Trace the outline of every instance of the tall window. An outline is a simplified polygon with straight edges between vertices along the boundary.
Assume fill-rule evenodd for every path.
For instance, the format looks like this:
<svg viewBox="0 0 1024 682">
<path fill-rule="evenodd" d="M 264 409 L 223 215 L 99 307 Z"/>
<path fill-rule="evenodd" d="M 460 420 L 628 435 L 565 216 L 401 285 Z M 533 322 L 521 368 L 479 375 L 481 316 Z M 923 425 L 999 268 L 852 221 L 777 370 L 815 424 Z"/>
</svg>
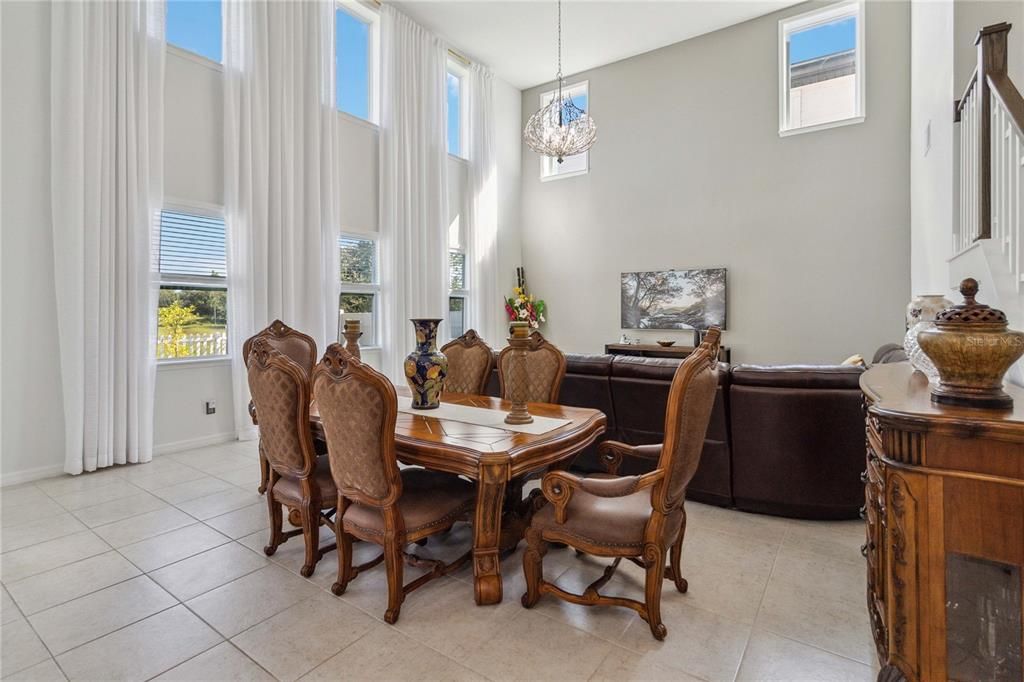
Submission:
<svg viewBox="0 0 1024 682">
<path fill-rule="evenodd" d="M 448 264 L 449 282 L 448 315 L 448 331 L 451 338 L 456 338 L 462 335 L 468 327 L 468 317 L 467 302 L 470 295 L 467 274 L 467 254 L 465 246 L 466 241 L 461 224 L 460 217 L 456 216 L 449 227 L 449 260 Z"/>
<path fill-rule="evenodd" d="M 339 110 L 358 118 L 372 122 L 376 120 L 374 91 L 375 93 L 377 67 L 376 63 L 377 19 L 357 2 L 346 2 L 335 11 L 336 33 L 335 55 L 336 63 L 336 103 Z"/>
<path fill-rule="evenodd" d="M 551 157 L 541 156 L 541 179 L 545 180 L 586 174 L 589 170 L 589 150 L 580 154 L 564 158 L 562 163 Z M 567 95 L 578 108 L 589 113 L 589 85 L 588 80 L 563 87 L 563 96 Z M 540 95 L 540 107 L 547 106 L 557 94 L 557 89 Z"/>
<path fill-rule="evenodd" d="M 158 262 L 160 275 L 157 352 L 158 359 L 185 359 L 227 355 L 227 304 L 225 230 L 223 217 L 212 211 L 201 213 L 192 209 L 175 211 L 169 208 L 161 212 Z"/>
<path fill-rule="evenodd" d="M 864 4 L 858 0 L 829 6 L 780 21 L 779 51 L 780 59 L 780 134 L 785 135 L 862 122 L 865 116 L 864 101 Z"/>
<path fill-rule="evenodd" d="M 378 332 L 379 298 L 380 288 L 378 265 L 378 244 L 376 239 L 370 236 L 342 235 L 339 239 L 341 292 L 339 302 L 339 341 L 343 341 L 342 332 L 344 319 L 356 319 L 360 321 L 363 337 L 359 340 L 362 347 L 379 345 Z"/>
<path fill-rule="evenodd" d="M 463 137 L 463 101 L 462 92 L 463 70 L 452 62 L 449 63 L 446 81 L 447 111 L 447 145 L 448 153 L 455 156 L 464 156 L 462 135 Z"/>
<path fill-rule="evenodd" d="M 222 62 L 222 13 L 220 0 L 166 0 L 166 39 L 167 43 L 201 56 L 218 63 Z"/>
</svg>

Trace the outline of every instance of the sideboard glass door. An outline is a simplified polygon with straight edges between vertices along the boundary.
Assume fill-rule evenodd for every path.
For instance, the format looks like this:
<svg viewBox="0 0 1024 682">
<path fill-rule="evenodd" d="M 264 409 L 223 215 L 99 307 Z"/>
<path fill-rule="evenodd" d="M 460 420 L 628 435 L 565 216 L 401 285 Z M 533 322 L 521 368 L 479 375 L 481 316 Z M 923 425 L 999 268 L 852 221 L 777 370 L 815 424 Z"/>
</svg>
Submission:
<svg viewBox="0 0 1024 682">
<path fill-rule="evenodd" d="M 1020 567 L 957 553 L 948 553 L 946 564 L 946 597 L 947 673 L 950 680 L 1011 680 L 1018 682 L 1022 679 L 1022 665 L 1021 578 Z"/>
</svg>

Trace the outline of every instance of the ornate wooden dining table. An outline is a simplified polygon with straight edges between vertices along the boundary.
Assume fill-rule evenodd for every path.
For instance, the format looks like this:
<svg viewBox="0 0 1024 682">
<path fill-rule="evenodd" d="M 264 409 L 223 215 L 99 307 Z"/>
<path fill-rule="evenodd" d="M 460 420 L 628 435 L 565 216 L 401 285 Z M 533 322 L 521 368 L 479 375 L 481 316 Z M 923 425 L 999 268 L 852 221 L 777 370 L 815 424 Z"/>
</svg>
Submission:
<svg viewBox="0 0 1024 682">
<path fill-rule="evenodd" d="M 568 422 L 542 434 L 527 433 L 497 426 L 486 426 L 445 418 L 428 410 L 414 413 L 400 411 L 397 416 L 395 440 L 398 457 L 403 463 L 465 476 L 477 482 L 477 495 L 473 528 L 473 557 L 475 598 L 478 605 L 495 604 L 502 602 L 502 579 L 500 569 L 500 554 L 514 547 L 522 537 L 529 515 L 528 502 L 522 502 L 522 484 L 528 475 L 553 467 L 567 466 L 575 456 L 598 438 L 605 430 L 606 416 L 598 410 L 543 403 L 528 403 L 531 415 L 562 420 Z M 444 403 L 509 412 L 510 402 L 487 396 L 445 393 L 442 399 Z M 315 401 L 309 412 L 314 432 L 321 431 Z M 399 396 L 408 395 L 408 389 L 398 388 Z"/>
</svg>

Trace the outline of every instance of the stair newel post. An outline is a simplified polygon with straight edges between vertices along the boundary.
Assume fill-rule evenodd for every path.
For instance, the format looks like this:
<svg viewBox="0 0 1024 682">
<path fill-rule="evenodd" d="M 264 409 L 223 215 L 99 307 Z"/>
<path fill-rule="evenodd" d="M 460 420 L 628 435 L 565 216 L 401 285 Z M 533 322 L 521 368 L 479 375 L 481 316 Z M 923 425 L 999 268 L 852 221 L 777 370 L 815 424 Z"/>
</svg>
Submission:
<svg viewBox="0 0 1024 682">
<path fill-rule="evenodd" d="M 978 163 L 978 195 L 977 208 L 978 232 L 974 240 L 991 238 L 992 203 L 991 196 L 992 162 L 992 109 L 990 89 L 988 77 L 995 74 L 1005 75 L 1007 68 L 1007 36 L 1011 26 L 1007 23 L 1003 22 L 982 28 L 977 35 L 975 43 L 977 47 L 977 91 L 979 116 L 977 133 Z"/>
</svg>

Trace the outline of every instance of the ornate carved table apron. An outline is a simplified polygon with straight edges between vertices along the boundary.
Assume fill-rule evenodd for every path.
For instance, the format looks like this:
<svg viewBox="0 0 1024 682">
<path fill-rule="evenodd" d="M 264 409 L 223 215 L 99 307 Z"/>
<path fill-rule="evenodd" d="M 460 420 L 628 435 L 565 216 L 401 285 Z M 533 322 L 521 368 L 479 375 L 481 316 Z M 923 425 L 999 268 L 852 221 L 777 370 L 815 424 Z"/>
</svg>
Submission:
<svg viewBox="0 0 1024 682">
<path fill-rule="evenodd" d="M 528 403 L 529 412 L 536 416 L 564 420 L 566 424 L 541 434 L 513 431 L 514 427 L 484 426 L 443 418 L 429 410 L 415 413 L 399 412 L 396 425 L 396 447 L 399 459 L 404 463 L 465 476 L 477 482 L 478 490 L 473 529 L 474 537 L 473 554 L 475 598 L 478 605 L 501 603 L 503 597 L 500 567 L 500 552 L 516 545 L 528 521 L 518 515 L 519 500 L 511 499 L 506 503 L 506 488 L 520 495 L 525 477 L 552 467 L 564 466 L 605 431 L 606 416 L 597 410 L 542 403 Z M 467 394 L 445 393 L 441 400 L 445 403 L 508 412 L 512 407 L 510 402 L 491 397 Z M 315 433 L 320 432 L 319 415 L 314 402 L 309 412 Z M 409 389 L 398 389 L 400 402 Z"/>
</svg>

